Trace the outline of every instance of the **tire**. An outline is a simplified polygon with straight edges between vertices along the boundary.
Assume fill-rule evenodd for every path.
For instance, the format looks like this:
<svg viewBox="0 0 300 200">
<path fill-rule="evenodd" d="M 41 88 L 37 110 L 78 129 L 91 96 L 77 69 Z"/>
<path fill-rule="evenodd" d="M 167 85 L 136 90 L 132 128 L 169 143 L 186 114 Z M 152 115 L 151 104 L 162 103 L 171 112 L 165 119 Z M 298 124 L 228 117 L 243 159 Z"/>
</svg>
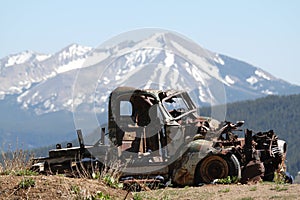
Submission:
<svg viewBox="0 0 300 200">
<path fill-rule="evenodd" d="M 228 164 L 226 160 L 220 156 L 216 155 L 212 155 L 205 158 L 201 162 L 198 168 L 197 169 L 197 178 L 201 179 L 199 181 L 197 180 L 196 183 L 201 183 L 201 181 L 205 183 L 210 183 L 214 180 L 217 179 L 226 178 L 229 174 L 229 168 Z"/>
<path fill-rule="evenodd" d="M 230 154 L 232 155 L 227 155 L 223 158 L 226 160 L 229 167 L 229 172 L 228 176 L 232 177 L 236 177 L 238 181 L 239 180 L 241 179 L 241 170 L 240 163 L 237 158 L 234 154 Z"/>
</svg>

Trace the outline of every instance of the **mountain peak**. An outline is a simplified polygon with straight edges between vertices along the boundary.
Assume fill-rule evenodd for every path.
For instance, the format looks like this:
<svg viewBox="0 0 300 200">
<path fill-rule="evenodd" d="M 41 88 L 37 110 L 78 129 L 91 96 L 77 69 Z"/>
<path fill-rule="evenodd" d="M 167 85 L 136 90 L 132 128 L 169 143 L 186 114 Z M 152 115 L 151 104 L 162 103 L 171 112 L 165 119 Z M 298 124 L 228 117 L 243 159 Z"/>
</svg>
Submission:
<svg viewBox="0 0 300 200">
<path fill-rule="evenodd" d="M 16 65 L 23 64 L 27 62 L 36 61 L 42 61 L 50 57 L 52 55 L 50 54 L 44 54 L 35 52 L 31 50 L 26 50 L 19 53 L 11 54 L 8 56 L 7 56 L 0 60 L 0 67 L 10 67 Z"/>
<path fill-rule="evenodd" d="M 136 38 L 128 38 L 112 45 L 93 51 L 92 47 L 83 46 L 75 43 L 69 45 L 52 55 L 40 54 L 30 51 L 26 51 L 6 57 L 0 61 L 0 98 L 4 99 L 7 94 L 19 95 L 18 102 L 25 107 L 32 108 L 39 113 L 52 112 L 59 110 L 72 110 L 72 100 L 77 101 L 77 96 L 72 96 L 72 89 L 74 82 L 74 71 L 80 68 L 84 81 L 90 79 L 102 86 L 99 99 L 105 99 L 109 89 L 123 84 L 134 86 L 141 82 L 149 88 L 159 86 L 177 87 L 179 85 L 186 89 L 197 88 L 196 100 L 200 103 L 218 102 L 212 91 L 216 90 L 216 83 L 222 86 L 226 92 L 226 100 L 229 102 L 260 97 L 270 94 L 282 94 L 299 93 L 300 88 L 280 80 L 259 68 L 253 66 L 241 61 L 204 49 L 190 40 L 172 33 L 161 32 L 146 36 L 144 39 Z M 88 95 L 78 93 L 78 102 L 89 103 L 94 89 L 90 88 Z M 111 68 L 107 68 L 101 80 L 94 66 L 102 66 L 109 61 Z M 86 91 L 86 82 L 79 86 L 79 91 Z M 116 53 L 116 59 L 111 64 L 110 59 Z"/>
<path fill-rule="evenodd" d="M 93 47 L 82 46 L 78 44 L 74 43 L 72 44 L 71 44 L 66 47 L 59 52 L 57 53 L 59 57 L 59 59 L 66 59 L 71 58 L 75 56 L 82 56 L 86 54 L 93 49 L 91 48 Z"/>
<path fill-rule="evenodd" d="M 10 55 L 4 58 L 5 62 L 4 65 L 5 67 L 9 67 L 17 64 L 21 64 L 26 62 L 33 58 L 34 56 L 34 52 L 29 50 L 25 50 L 27 51 L 22 51 L 22 52 Z"/>
</svg>

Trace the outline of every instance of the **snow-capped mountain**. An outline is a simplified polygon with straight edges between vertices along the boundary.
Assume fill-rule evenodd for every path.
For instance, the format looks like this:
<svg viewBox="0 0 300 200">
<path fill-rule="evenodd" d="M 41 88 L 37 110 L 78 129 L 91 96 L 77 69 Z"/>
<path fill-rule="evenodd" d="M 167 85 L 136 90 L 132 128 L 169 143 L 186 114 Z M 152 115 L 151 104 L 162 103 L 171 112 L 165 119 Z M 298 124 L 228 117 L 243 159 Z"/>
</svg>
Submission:
<svg viewBox="0 0 300 200">
<path fill-rule="evenodd" d="M 291 84 L 275 77 L 263 70 L 241 61 L 203 49 L 192 42 L 181 38 L 171 33 L 155 34 L 142 41 L 128 41 L 105 48 L 94 49 L 77 45 L 71 45 L 44 60 L 30 59 L 26 62 L 6 67 L 8 58 L 1 60 L 1 80 L 0 93 L 3 97 L 7 94 L 17 94 L 19 103 L 24 109 L 33 108 L 39 114 L 63 110 L 71 110 L 83 103 L 93 104 L 96 102 L 100 104 L 105 102 L 110 91 L 121 85 L 149 88 L 157 87 L 190 90 L 196 90 L 196 100 L 198 104 L 215 104 L 255 98 L 272 94 L 287 94 L 300 92 L 300 87 Z M 76 75 L 81 67 L 79 76 Z"/>
<path fill-rule="evenodd" d="M 0 102 L 15 100 L 15 105 L 25 112 L 29 111 L 40 116 L 60 111 L 67 111 L 102 112 L 106 111 L 108 94 L 115 88 L 122 85 L 144 88 L 167 89 L 177 89 L 186 90 L 192 93 L 192 97 L 198 105 L 213 105 L 248 99 L 252 99 L 272 94 L 285 94 L 300 93 L 300 87 L 289 83 L 273 76 L 260 68 L 251 65 L 245 62 L 209 51 L 189 40 L 172 33 L 157 33 L 140 40 L 127 40 L 114 44 L 107 45 L 96 48 L 86 47 L 76 44 L 72 44 L 58 52 L 50 55 L 27 51 L 8 56 L 0 60 Z"/>
<path fill-rule="evenodd" d="M 73 44 L 60 51 L 53 55 L 49 55 L 37 53 L 30 51 L 26 51 L 6 57 L 0 60 L 0 99 L 4 99 L 5 95 L 21 95 L 25 93 L 30 91 L 33 87 L 35 85 L 42 82 L 54 77 L 61 73 L 63 73 L 74 69 L 79 66 L 80 67 L 86 56 L 86 54 L 93 48 L 85 47 L 75 44 Z"/>
</svg>

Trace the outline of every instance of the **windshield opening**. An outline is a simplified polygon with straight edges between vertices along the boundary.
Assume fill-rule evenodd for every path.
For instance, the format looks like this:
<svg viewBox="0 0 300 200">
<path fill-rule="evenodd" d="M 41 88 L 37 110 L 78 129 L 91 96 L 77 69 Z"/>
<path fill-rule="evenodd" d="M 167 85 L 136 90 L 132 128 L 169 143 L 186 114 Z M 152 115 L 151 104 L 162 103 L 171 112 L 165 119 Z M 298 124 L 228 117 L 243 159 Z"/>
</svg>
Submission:
<svg viewBox="0 0 300 200">
<path fill-rule="evenodd" d="M 186 113 L 189 112 L 189 113 L 195 111 L 195 107 L 194 107 L 192 102 L 189 102 L 189 99 L 185 98 L 186 94 L 185 96 L 184 93 L 176 93 L 176 94 L 166 97 L 163 101 L 163 105 L 164 107 L 173 118 L 177 118 Z"/>
</svg>

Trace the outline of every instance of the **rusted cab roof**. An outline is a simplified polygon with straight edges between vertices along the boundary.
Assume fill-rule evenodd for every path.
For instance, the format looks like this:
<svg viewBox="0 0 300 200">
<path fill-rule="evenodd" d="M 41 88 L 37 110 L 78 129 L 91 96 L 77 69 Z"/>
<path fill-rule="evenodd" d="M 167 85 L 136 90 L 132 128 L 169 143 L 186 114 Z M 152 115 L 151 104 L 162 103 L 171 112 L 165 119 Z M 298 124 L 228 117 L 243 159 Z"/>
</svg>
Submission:
<svg viewBox="0 0 300 200">
<path fill-rule="evenodd" d="M 119 96 L 123 94 L 140 95 L 146 95 L 154 97 L 156 100 L 161 101 L 162 101 L 162 93 L 164 97 L 164 98 L 170 96 L 174 95 L 174 94 L 183 92 L 185 91 L 175 90 L 166 90 L 166 91 L 151 89 L 138 89 L 133 87 L 121 86 L 123 87 L 118 87 L 114 90 L 112 91 L 110 97 L 110 101 L 112 96 Z"/>
</svg>

